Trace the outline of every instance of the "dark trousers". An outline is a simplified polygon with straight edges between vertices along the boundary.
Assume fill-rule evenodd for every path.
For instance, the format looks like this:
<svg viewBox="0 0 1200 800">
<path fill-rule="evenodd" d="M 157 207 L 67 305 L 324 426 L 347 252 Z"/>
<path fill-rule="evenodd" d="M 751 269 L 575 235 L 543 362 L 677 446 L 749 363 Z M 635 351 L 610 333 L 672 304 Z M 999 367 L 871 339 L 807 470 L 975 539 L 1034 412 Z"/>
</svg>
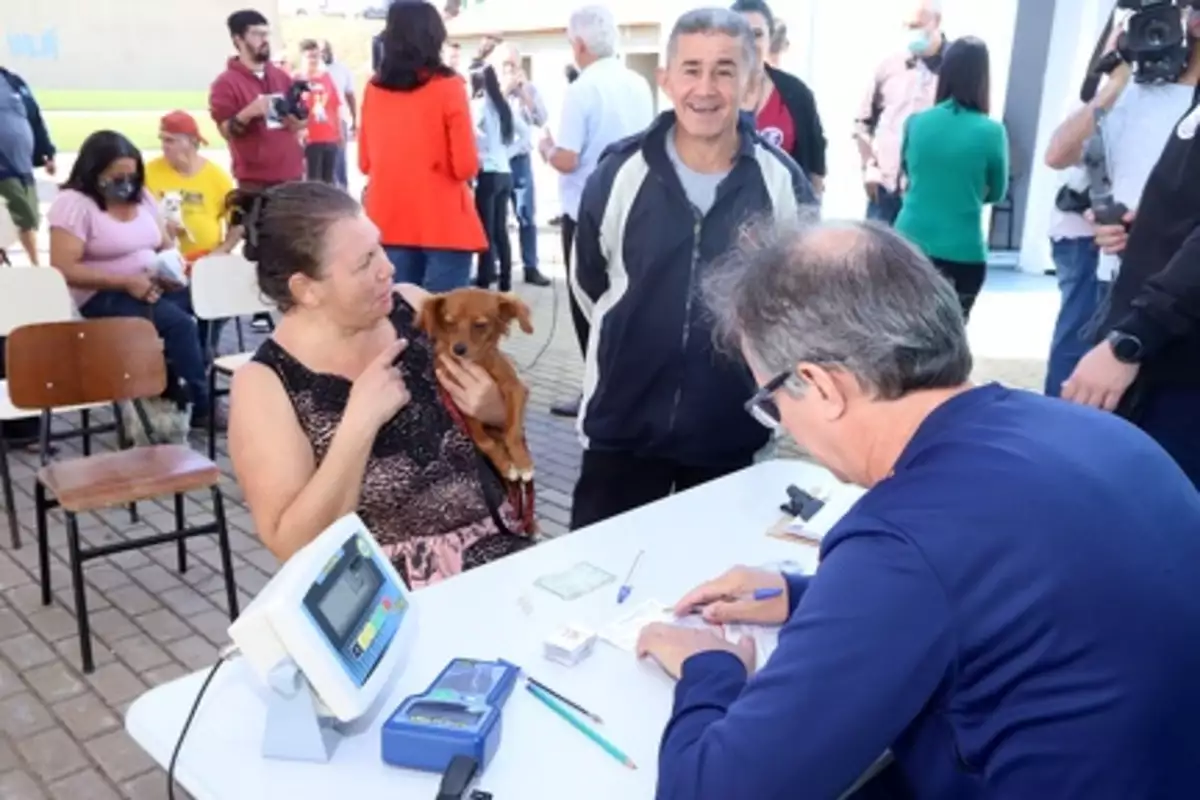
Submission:
<svg viewBox="0 0 1200 800">
<path fill-rule="evenodd" d="M 475 193 L 476 208 L 488 239 L 488 249 L 479 254 L 476 281 L 477 286 L 488 288 L 498 280 L 499 291 L 510 291 L 512 283 L 512 259 L 511 246 L 507 226 L 507 211 L 512 192 L 513 179 L 510 173 L 481 172 L 478 177 Z"/>
<path fill-rule="evenodd" d="M 337 185 L 344 189 L 348 189 L 348 170 L 346 153 L 347 149 L 344 143 L 338 146 L 337 155 L 335 166 L 335 181 Z"/>
<path fill-rule="evenodd" d="M 99 291 L 78 309 L 84 318 L 138 317 L 150 319 L 164 343 L 165 355 L 187 387 L 193 407 L 194 415 L 203 417 L 210 409 L 204 353 L 200 345 L 207 330 L 200 328 L 191 308 L 190 293 L 184 289 L 164 293 L 156 303 L 148 304 L 122 291 Z"/>
<path fill-rule="evenodd" d="M 1072 375 L 1078 363 L 1094 343 L 1087 334 L 1091 329 L 1101 300 L 1103 284 L 1097 278 L 1099 250 L 1090 237 L 1052 241 L 1052 253 L 1061 300 L 1051 344 L 1044 393 L 1051 397 L 1059 397 L 1063 383 Z"/>
<path fill-rule="evenodd" d="M 945 278 L 950 281 L 958 296 L 964 319 L 969 319 L 970 313 L 984 282 L 986 275 L 986 263 L 967 263 L 951 261 L 943 259 L 931 258 L 932 263 Z"/>
<path fill-rule="evenodd" d="M 564 263 L 566 270 L 569 291 L 568 295 L 573 325 L 580 350 L 581 355 L 586 356 L 590 325 L 573 291 L 571 291 L 574 249 L 576 228 L 576 220 L 564 214 L 561 219 L 561 231 Z"/>
<path fill-rule="evenodd" d="M 335 183 L 339 144 L 335 143 L 311 143 L 306 146 L 305 153 L 307 168 L 307 180 L 312 181 L 317 181 L 329 184 Z"/>
<path fill-rule="evenodd" d="M 664 498 L 675 492 L 681 492 L 749 466 L 754 462 L 752 456 L 744 462 L 721 468 L 695 467 L 664 459 L 642 458 L 629 453 L 584 450 L 579 479 L 574 489 L 570 528 L 576 530 Z"/>
<path fill-rule="evenodd" d="M 1146 387 L 1130 419 L 1160 444 L 1175 460 L 1200 491 L 1200 412 L 1200 388 L 1170 388 Z"/>
<path fill-rule="evenodd" d="M 889 226 L 894 225 L 902 207 L 902 198 L 899 192 L 895 192 L 879 187 L 877 191 L 875 200 L 869 200 L 866 215 L 868 220 L 879 222 Z"/>
<path fill-rule="evenodd" d="M 539 266 L 537 247 L 537 234 L 535 200 L 535 192 L 531 156 L 526 154 L 513 157 L 510 161 L 512 180 L 512 204 L 518 225 L 521 256 L 524 269 L 528 272 L 537 271 Z"/>
</svg>

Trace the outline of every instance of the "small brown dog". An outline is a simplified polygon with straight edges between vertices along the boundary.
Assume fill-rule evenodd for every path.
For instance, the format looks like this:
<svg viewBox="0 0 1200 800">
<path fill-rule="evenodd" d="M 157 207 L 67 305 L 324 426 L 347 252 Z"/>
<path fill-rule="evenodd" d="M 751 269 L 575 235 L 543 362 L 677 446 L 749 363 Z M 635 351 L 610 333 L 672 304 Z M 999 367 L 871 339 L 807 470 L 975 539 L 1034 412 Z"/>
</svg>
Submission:
<svg viewBox="0 0 1200 800">
<path fill-rule="evenodd" d="M 499 348 L 500 339 L 509 333 L 510 324 L 515 320 L 526 335 L 533 333 L 528 306 L 515 296 L 477 288 L 463 288 L 443 294 L 433 295 L 425 300 L 416 325 L 432 338 L 437 355 L 456 357 L 476 364 L 491 376 L 503 397 L 506 410 L 505 424 L 500 430 L 490 429 L 471 417 L 465 419 L 471 437 L 500 473 L 510 481 L 530 482 L 533 477 L 533 462 L 525 440 L 524 421 L 529 392 L 520 379 L 512 362 Z"/>
</svg>

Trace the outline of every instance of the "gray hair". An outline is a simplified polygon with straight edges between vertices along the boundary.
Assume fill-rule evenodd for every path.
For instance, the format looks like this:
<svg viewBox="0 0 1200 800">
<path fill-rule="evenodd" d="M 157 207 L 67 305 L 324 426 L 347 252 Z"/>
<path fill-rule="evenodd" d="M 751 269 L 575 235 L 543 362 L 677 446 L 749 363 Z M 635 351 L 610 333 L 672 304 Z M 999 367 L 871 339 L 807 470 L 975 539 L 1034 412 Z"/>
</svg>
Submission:
<svg viewBox="0 0 1200 800">
<path fill-rule="evenodd" d="M 770 376 L 792 371 L 802 361 L 853 374 L 864 389 L 878 399 L 893 400 L 915 390 L 957 387 L 968 381 L 973 366 L 958 295 L 925 256 L 891 230 L 869 222 L 753 226 L 739 247 L 705 279 L 702 292 L 714 316 L 719 344 L 741 352 L 756 367 Z"/>
<path fill-rule="evenodd" d="M 615 19 L 608 7 L 601 5 L 588 5 L 579 8 L 571 14 L 567 28 L 568 38 L 580 40 L 590 53 L 600 59 L 615 55 L 619 33 Z"/>
<path fill-rule="evenodd" d="M 739 40 L 742 46 L 743 63 L 747 66 L 752 66 L 757 62 L 758 51 L 753 32 L 749 25 L 741 15 L 728 9 L 713 7 L 695 9 L 684 13 L 674 24 L 667 43 L 667 64 L 671 63 L 676 54 L 678 41 L 681 36 L 697 34 L 723 34 Z"/>
</svg>

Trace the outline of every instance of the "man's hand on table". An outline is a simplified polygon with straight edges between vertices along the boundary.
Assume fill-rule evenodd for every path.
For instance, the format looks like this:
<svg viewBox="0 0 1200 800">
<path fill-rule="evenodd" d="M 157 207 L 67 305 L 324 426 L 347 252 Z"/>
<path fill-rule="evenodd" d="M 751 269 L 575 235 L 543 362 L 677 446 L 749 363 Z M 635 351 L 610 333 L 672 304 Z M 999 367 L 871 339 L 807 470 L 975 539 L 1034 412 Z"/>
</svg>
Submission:
<svg viewBox="0 0 1200 800">
<path fill-rule="evenodd" d="M 712 630 L 680 627 L 666 623 L 653 623 L 642 630 L 637 645 L 637 654 L 639 658 L 650 656 L 673 678 L 679 680 L 683 663 L 692 656 L 703 652 L 724 651 L 737 656 L 745 666 L 748 674 L 754 673 L 756 662 L 756 650 L 753 636 L 744 636 L 736 643 L 730 643 Z"/>
<path fill-rule="evenodd" d="M 789 612 L 788 587 L 783 575 L 778 572 L 738 566 L 715 579 L 698 586 L 678 601 L 674 609 L 676 616 L 680 617 L 699 612 L 705 621 L 712 624 L 739 623 L 778 625 L 786 621 Z M 754 591 L 761 589 L 780 589 L 779 596 L 766 600 L 754 600 Z"/>
<path fill-rule="evenodd" d="M 789 607 L 787 583 L 780 573 L 737 566 L 716 579 L 702 584 L 683 597 L 673 608 L 677 618 L 699 613 L 705 622 L 716 625 L 728 623 L 781 624 L 787 619 Z M 742 661 L 748 673 L 755 672 L 756 654 L 753 637 L 743 637 L 736 643 L 731 643 L 711 630 L 682 627 L 665 623 L 656 623 L 646 627 L 640 635 L 637 650 L 639 657 L 652 656 L 673 678 L 680 678 L 683 663 L 690 657 L 702 652 L 723 651 L 732 653 Z M 764 600 L 753 600 L 755 591 L 777 589 L 782 591 L 777 597 Z"/>
</svg>

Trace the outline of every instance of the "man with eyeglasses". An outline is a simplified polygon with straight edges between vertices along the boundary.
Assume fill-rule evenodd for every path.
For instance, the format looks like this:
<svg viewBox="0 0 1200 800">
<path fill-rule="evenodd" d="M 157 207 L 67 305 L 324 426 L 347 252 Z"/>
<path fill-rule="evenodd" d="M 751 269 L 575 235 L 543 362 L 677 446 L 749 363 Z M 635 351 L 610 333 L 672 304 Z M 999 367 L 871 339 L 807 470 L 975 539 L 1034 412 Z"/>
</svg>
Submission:
<svg viewBox="0 0 1200 800">
<path fill-rule="evenodd" d="M 869 490 L 822 540 L 819 569 L 811 578 L 740 567 L 687 593 L 674 608 L 679 616 L 699 613 L 708 622 L 782 625 L 776 650 L 758 671 L 752 637 L 733 644 L 708 630 L 670 625 L 647 626 L 637 648 L 678 679 L 673 711 L 661 744 L 657 797 L 684 800 L 841 796 L 888 749 L 896 761 L 863 790 L 869 798 L 1056 798 L 1185 800 L 1196 796 L 1195 766 L 1200 749 L 1200 591 L 1200 496 L 1170 456 L 1138 429 L 1114 416 L 995 384 L 971 385 L 972 362 L 957 296 L 924 256 L 879 223 L 855 223 L 796 230 L 783 226 L 747 235 L 742 249 L 703 286 L 722 341 L 741 352 L 761 388 L 749 405 L 756 416 L 782 428 L 837 477 Z M 758 589 L 782 590 L 778 597 L 756 600 Z"/>
<path fill-rule="evenodd" d="M 758 64 L 757 44 L 749 24 L 737 13 L 722 9 L 699 9 L 682 15 L 670 35 L 662 87 L 674 105 L 640 134 L 612 143 L 584 188 L 578 217 L 576 267 L 571 274 L 573 294 L 588 325 L 583 401 L 577 425 L 586 446 L 573 500 L 571 528 L 581 528 L 748 466 L 768 441 L 768 433 L 741 412 L 752 384 L 746 365 L 713 352 L 711 324 L 694 295 L 700 280 L 736 241 L 748 220 L 770 214 L 781 221 L 816 215 L 813 187 L 794 161 L 756 136 L 752 121 L 740 120 L 739 103 Z"/>
</svg>

